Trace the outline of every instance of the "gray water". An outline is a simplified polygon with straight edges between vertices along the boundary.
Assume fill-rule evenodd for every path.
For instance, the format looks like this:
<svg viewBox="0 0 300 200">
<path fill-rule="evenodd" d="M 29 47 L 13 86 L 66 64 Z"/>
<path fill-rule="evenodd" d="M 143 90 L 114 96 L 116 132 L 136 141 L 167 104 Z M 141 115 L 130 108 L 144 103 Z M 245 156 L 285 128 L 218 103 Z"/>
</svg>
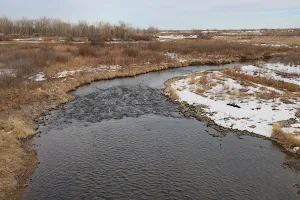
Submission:
<svg viewBox="0 0 300 200">
<path fill-rule="evenodd" d="M 30 180 L 29 185 L 21 199 L 27 200 L 80 199 L 253 199 L 300 199 L 293 185 L 300 182 L 300 174 L 282 164 L 295 158 L 280 151 L 278 146 L 269 141 L 247 136 L 238 137 L 231 133 L 224 135 L 194 119 L 186 119 L 176 112 L 178 106 L 170 102 L 162 93 L 163 83 L 170 78 L 195 71 L 211 69 L 214 67 L 188 67 L 143 75 L 133 78 L 118 79 L 107 81 L 100 81 L 80 88 L 74 92 L 75 100 L 46 116 L 41 119 L 41 124 L 39 128 L 40 136 L 33 139 L 32 146 L 37 152 L 40 163 Z"/>
</svg>

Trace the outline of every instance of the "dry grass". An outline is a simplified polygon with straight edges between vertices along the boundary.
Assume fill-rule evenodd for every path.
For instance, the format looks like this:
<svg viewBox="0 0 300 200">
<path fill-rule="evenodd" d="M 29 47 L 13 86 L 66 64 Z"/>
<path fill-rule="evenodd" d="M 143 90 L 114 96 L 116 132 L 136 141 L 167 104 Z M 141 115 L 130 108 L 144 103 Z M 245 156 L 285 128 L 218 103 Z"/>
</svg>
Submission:
<svg viewBox="0 0 300 200">
<path fill-rule="evenodd" d="M 195 84 L 197 82 L 196 77 L 197 76 L 193 73 L 194 74 L 189 75 L 190 80 L 189 83 L 191 85 Z"/>
<path fill-rule="evenodd" d="M 281 97 L 281 95 L 275 92 L 271 91 L 265 91 L 267 92 L 257 93 L 256 92 L 256 97 L 260 99 L 267 100 L 275 99 Z"/>
<path fill-rule="evenodd" d="M 167 90 L 169 91 L 170 96 L 173 101 L 177 101 L 179 98 L 179 97 L 176 91 L 172 88 L 168 88 Z"/>
<path fill-rule="evenodd" d="M 211 81 L 209 77 L 208 78 L 207 74 L 204 74 L 200 77 L 199 84 L 204 85 L 206 85 L 210 83 Z"/>
<path fill-rule="evenodd" d="M 300 118 L 300 108 L 298 109 L 297 110 L 295 116 L 299 118 Z"/>
<path fill-rule="evenodd" d="M 279 124 L 275 124 L 273 125 L 272 138 L 278 139 L 283 146 L 287 148 L 292 149 L 295 147 L 300 147 L 300 140 L 296 138 L 295 139 L 295 135 L 291 133 L 285 133 L 282 129 Z"/>
<path fill-rule="evenodd" d="M 275 88 L 280 89 L 286 90 L 292 92 L 296 92 L 300 91 L 300 87 L 298 85 L 281 81 L 276 80 L 271 78 L 261 77 L 256 77 L 242 73 L 236 71 L 232 69 L 225 69 L 227 70 L 223 70 L 223 73 L 235 79 L 241 80 L 245 80 L 256 83 L 271 87 Z"/>
<path fill-rule="evenodd" d="M 43 71 L 50 66 L 59 63 L 66 63 L 70 57 L 68 53 L 61 52 L 57 52 L 53 49 L 49 48 L 41 48 L 39 49 L 31 49 L 27 50 L 19 49 L 8 51 L 0 53 L 0 61 L 2 68 L 8 69 L 14 71 L 14 76 L 7 76 L 0 79 L 0 84 L 1 88 L 11 88 L 17 85 L 22 83 L 27 76 L 33 75 L 41 71 Z"/>
<path fill-rule="evenodd" d="M 78 54 L 81 56 L 95 56 L 93 57 L 97 56 L 97 51 L 96 47 L 95 47 L 88 45 L 81 45 L 78 50 Z M 72 51 L 71 49 L 70 51 Z"/>
</svg>

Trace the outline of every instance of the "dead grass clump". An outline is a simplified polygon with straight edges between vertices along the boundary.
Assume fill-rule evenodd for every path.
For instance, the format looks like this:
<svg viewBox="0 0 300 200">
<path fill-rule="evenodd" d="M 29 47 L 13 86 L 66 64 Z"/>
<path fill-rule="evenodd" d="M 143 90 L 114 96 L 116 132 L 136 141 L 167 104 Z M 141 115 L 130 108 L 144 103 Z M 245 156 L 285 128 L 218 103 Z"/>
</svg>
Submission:
<svg viewBox="0 0 300 200">
<path fill-rule="evenodd" d="M 27 123 L 21 119 L 19 118 L 13 117 L 9 117 L 7 121 L 3 122 L 2 125 L 7 132 L 13 132 L 16 138 L 19 139 L 28 138 L 26 137 L 32 136 L 36 133 L 35 132 L 33 128 L 33 126 L 31 126 Z"/>
<path fill-rule="evenodd" d="M 297 109 L 296 113 L 295 114 L 296 117 L 299 118 L 300 118 L 300 109 Z"/>
<path fill-rule="evenodd" d="M 291 133 L 285 133 L 282 129 L 280 125 L 276 123 L 276 124 L 273 125 L 272 138 L 278 139 L 283 146 L 287 148 L 292 149 L 295 147 L 300 147 L 300 140 L 296 138 L 295 139 L 295 135 Z"/>
<path fill-rule="evenodd" d="M 277 123 L 273 125 L 272 136 L 273 138 L 278 139 L 282 139 L 284 137 L 285 133 L 282 129 L 280 125 Z"/>
<path fill-rule="evenodd" d="M 199 84 L 204 85 L 206 85 L 210 83 L 210 81 L 209 77 L 205 74 L 204 74 L 200 77 Z"/>
<path fill-rule="evenodd" d="M 195 91 L 195 94 L 200 95 L 202 95 L 205 91 L 205 89 L 199 88 L 198 87 Z"/>
<path fill-rule="evenodd" d="M 192 74 L 189 76 L 190 78 L 189 84 L 191 85 L 195 84 L 197 80 L 196 79 L 196 75 L 194 74 Z"/>
<path fill-rule="evenodd" d="M 166 88 L 166 92 L 168 93 L 170 97 L 173 101 L 177 101 L 179 98 L 179 97 L 175 89 L 174 90 L 171 86 L 167 86 Z"/>
<path fill-rule="evenodd" d="M 283 97 L 279 100 L 285 104 L 295 104 L 287 98 L 285 97 Z"/>
<path fill-rule="evenodd" d="M 268 100 L 279 98 L 281 95 L 275 92 L 271 91 L 268 92 L 258 93 L 257 92 L 256 97 L 257 97 L 261 99 Z"/>
<path fill-rule="evenodd" d="M 238 92 L 242 93 L 246 93 L 250 90 L 246 88 L 243 88 L 238 90 L 240 91 Z"/>
</svg>

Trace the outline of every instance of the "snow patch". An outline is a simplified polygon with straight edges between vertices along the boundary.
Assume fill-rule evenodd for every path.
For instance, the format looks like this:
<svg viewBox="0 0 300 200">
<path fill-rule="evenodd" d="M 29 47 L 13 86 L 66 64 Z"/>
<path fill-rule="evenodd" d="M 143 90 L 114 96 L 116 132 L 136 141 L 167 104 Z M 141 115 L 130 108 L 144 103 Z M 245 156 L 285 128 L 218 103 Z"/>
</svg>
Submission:
<svg viewBox="0 0 300 200">
<path fill-rule="evenodd" d="M 34 81 L 39 82 L 47 80 L 46 75 L 44 72 L 40 72 L 34 76 L 30 77 L 29 78 L 29 79 Z"/>
<path fill-rule="evenodd" d="M 118 71 L 122 69 L 122 67 L 118 65 L 106 66 L 102 65 L 95 68 L 91 67 L 84 68 L 76 70 L 63 71 L 56 74 L 55 78 L 64 78 L 68 76 L 72 76 L 77 73 L 84 72 L 96 72 L 100 71 L 107 72 L 114 72 Z"/>
<path fill-rule="evenodd" d="M 199 37 L 196 35 L 191 35 L 187 36 L 181 35 L 167 35 L 165 36 L 158 36 L 159 40 L 165 40 L 170 39 L 168 40 L 183 39 L 196 39 Z"/>
<path fill-rule="evenodd" d="M 293 104 L 285 104 L 280 101 L 280 98 L 267 100 L 263 100 L 256 98 L 255 93 L 258 92 L 264 92 L 259 89 L 265 86 L 257 84 L 257 87 L 245 86 L 234 80 L 229 78 L 223 78 L 222 83 L 214 86 L 210 89 L 202 93 L 197 93 L 196 88 L 199 87 L 199 83 L 197 83 L 190 85 L 190 78 L 186 77 L 171 84 L 171 86 L 177 93 L 179 97 L 179 101 L 184 101 L 191 105 L 202 105 L 206 106 L 203 108 L 206 112 L 205 116 L 209 118 L 219 125 L 223 127 L 244 131 L 247 131 L 268 137 L 272 135 L 273 124 L 279 121 L 287 120 L 295 117 L 296 110 L 300 107 L 300 99 Z M 244 97 L 233 97 L 223 91 L 234 93 L 238 93 L 242 89 L 247 91 L 248 95 Z M 222 73 L 217 71 L 208 73 L 215 76 L 209 76 L 213 82 L 221 81 L 213 78 L 217 76 L 222 77 Z M 247 72 L 254 72 L 261 68 L 253 66 L 244 66 L 242 70 L 250 70 Z M 275 92 L 282 94 L 282 91 L 273 88 Z M 293 132 L 299 129 L 296 127 L 290 127 Z M 238 105 L 238 107 L 233 107 L 232 105 Z M 272 88 L 267 88 L 267 90 Z"/>
</svg>

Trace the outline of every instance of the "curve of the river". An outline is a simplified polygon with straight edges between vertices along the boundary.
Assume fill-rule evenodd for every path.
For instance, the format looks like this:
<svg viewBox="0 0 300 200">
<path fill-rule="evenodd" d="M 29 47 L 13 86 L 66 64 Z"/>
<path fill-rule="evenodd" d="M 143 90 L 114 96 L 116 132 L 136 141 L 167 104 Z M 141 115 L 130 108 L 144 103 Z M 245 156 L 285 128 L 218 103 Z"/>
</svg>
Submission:
<svg viewBox="0 0 300 200">
<path fill-rule="evenodd" d="M 26 200 L 43 200 L 68 199 L 72 200 L 93 199 L 228 199 L 268 199 L 273 200 L 278 199 L 287 200 L 300 199 L 293 185 L 300 182 L 300 174 L 282 164 L 287 162 L 294 157 L 281 152 L 278 146 L 269 141 L 247 136 L 238 137 L 230 133 L 225 136 L 195 119 L 185 119 L 176 112 L 178 105 L 170 102 L 163 94 L 164 83 L 167 79 L 196 71 L 221 68 L 220 67 L 202 66 L 167 70 L 162 72 L 151 73 L 135 77 L 96 82 L 80 88 L 73 93 L 77 99 L 42 118 L 39 129 L 40 137 L 35 137 L 32 142 L 32 148 L 36 150 L 40 164 L 31 178 L 27 189 L 21 199 Z"/>
</svg>

